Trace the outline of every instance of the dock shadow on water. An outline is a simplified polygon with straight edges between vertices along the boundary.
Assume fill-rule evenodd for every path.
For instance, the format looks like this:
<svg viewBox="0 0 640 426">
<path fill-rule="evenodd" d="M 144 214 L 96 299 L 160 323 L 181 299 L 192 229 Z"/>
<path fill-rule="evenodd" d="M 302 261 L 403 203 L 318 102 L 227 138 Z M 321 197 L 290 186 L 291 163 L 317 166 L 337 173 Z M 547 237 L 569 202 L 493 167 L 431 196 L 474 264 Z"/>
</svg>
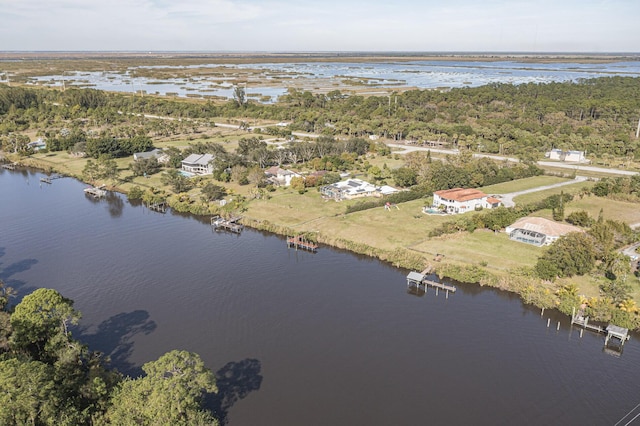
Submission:
<svg viewBox="0 0 640 426">
<path fill-rule="evenodd" d="M 205 402 L 206 407 L 212 411 L 219 420 L 221 425 L 225 425 L 229 423 L 228 415 L 229 411 L 234 405 L 238 401 L 248 396 L 251 392 L 259 390 L 263 378 L 260 373 L 261 367 L 260 360 L 248 358 L 238 362 L 230 362 L 216 372 L 216 382 L 218 390 L 217 394 L 207 394 Z"/>
<path fill-rule="evenodd" d="M 133 340 L 134 336 L 141 333 L 147 335 L 154 331 L 157 327 L 156 321 L 151 320 L 148 311 L 137 310 L 130 312 L 117 314 L 100 323 L 94 333 L 88 333 L 86 328 L 76 331 L 78 340 L 88 345 L 91 350 L 102 352 L 105 356 L 110 358 L 110 365 L 122 373 L 131 377 L 139 377 L 142 373 L 141 366 L 134 365 L 129 359 L 133 351 Z"/>
</svg>

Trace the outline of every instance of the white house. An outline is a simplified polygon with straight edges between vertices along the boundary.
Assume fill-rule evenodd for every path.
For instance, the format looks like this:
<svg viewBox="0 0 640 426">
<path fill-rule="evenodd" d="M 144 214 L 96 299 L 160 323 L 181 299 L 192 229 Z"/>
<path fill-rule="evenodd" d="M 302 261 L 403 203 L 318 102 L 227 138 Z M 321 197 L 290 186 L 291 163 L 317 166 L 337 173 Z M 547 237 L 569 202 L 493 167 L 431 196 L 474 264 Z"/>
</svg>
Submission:
<svg viewBox="0 0 640 426">
<path fill-rule="evenodd" d="M 42 149 L 46 149 L 46 142 L 41 138 L 39 138 L 35 141 L 30 142 L 26 145 L 31 148 L 32 148 L 33 151 L 38 151 Z"/>
<path fill-rule="evenodd" d="M 505 232 L 507 232 L 512 240 L 532 244 L 538 246 L 549 245 L 555 241 L 561 236 L 571 232 L 585 232 L 581 229 L 571 225 L 560 223 L 540 217 L 525 217 L 517 221 L 513 224 L 505 228 Z"/>
<path fill-rule="evenodd" d="M 211 174 L 213 173 L 213 165 L 209 163 L 215 158 L 212 154 L 191 154 L 182 161 L 182 167 L 181 167 L 183 171 L 200 175 Z"/>
<path fill-rule="evenodd" d="M 553 149 L 544 155 L 551 160 L 563 161 L 568 162 L 585 162 L 586 160 L 584 151 L 574 151 L 576 150 L 563 151 L 559 149 Z"/>
<path fill-rule="evenodd" d="M 476 189 L 472 189 L 454 188 L 455 189 L 443 190 L 434 192 L 432 208 L 443 209 L 446 213 L 455 214 L 478 210 L 486 208 L 495 208 L 501 205 L 501 201 L 482 192 Z"/>
<path fill-rule="evenodd" d="M 265 170 L 265 174 L 269 181 L 279 185 L 290 186 L 291 180 L 295 177 L 303 177 L 300 174 L 292 170 L 283 169 L 277 166 L 273 166 Z"/>
<path fill-rule="evenodd" d="M 348 199 L 370 196 L 380 197 L 394 193 L 399 192 L 399 190 L 389 186 L 380 187 L 359 179 L 348 179 L 330 185 L 326 185 L 320 188 L 321 194 L 325 197 L 337 200 Z"/>
</svg>

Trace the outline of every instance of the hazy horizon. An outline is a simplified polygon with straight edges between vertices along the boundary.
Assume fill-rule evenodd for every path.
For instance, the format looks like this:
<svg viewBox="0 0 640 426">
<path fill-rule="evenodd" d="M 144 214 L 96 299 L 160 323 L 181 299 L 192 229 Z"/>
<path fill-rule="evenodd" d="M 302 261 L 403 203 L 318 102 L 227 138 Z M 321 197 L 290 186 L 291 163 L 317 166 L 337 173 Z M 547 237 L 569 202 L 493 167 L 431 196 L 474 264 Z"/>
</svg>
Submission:
<svg viewBox="0 0 640 426">
<path fill-rule="evenodd" d="M 446 2 L 431 0 L 399 0 L 393 3 L 371 0 L 313 2 L 301 0 L 185 0 L 178 2 L 163 0 L 51 0 L 45 3 L 40 0 L 0 0 L 0 51 L 45 51 L 68 52 L 84 51 L 187 52 L 368 52 L 572 52 L 576 53 L 633 52 L 640 46 L 640 34 L 636 28 L 636 17 L 640 15 L 640 3 L 623 0 L 535 0 L 491 0 L 480 3 L 470 0 L 453 0 Z"/>
</svg>

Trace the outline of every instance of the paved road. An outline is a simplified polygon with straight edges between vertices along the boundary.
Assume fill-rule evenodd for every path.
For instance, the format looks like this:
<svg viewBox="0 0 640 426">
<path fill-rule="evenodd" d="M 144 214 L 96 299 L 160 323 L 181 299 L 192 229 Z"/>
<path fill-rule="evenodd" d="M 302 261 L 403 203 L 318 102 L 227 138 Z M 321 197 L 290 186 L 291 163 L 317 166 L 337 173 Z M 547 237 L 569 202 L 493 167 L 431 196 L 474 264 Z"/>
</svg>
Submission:
<svg viewBox="0 0 640 426">
<path fill-rule="evenodd" d="M 505 207 L 512 207 L 516 205 L 512 199 L 520 195 L 536 192 L 573 184 L 583 182 L 589 178 L 582 176 L 576 176 L 576 178 L 572 180 L 555 184 L 537 187 L 526 190 L 503 194 L 500 195 L 500 199 Z"/>
<path fill-rule="evenodd" d="M 577 172 L 586 171 L 626 176 L 639 174 L 638 172 L 623 170 L 598 167 L 574 163 L 563 163 L 548 161 L 538 161 L 537 164 L 544 167 L 553 167 L 567 169 Z M 437 153 L 453 155 L 459 154 L 458 150 L 437 149 L 426 147 L 390 143 L 386 145 L 391 147 L 403 149 L 399 154 L 406 154 L 410 152 L 425 151 L 430 151 L 433 153 Z M 519 162 L 521 161 L 517 158 L 486 154 L 479 154 L 477 153 L 472 155 L 476 158 L 489 158 L 500 161 Z"/>
</svg>

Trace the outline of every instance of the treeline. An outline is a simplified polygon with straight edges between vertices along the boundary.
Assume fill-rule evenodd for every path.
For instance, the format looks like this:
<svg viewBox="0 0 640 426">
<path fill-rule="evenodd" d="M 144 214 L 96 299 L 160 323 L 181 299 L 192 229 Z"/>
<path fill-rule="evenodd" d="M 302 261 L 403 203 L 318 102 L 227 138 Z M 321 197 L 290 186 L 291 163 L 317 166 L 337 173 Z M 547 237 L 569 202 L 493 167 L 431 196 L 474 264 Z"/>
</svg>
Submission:
<svg viewBox="0 0 640 426">
<path fill-rule="evenodd" d="M 72 300 L 65 298 L 54 290 L 41 288 L 24 297 L 16 307 L 10 309 L 9 300 L 15 293 L 0 280 L 0 425 L 123 425 L 127 424 L 206 425 L 218 424 L 212 413 L 204 407 L 203 398 L 216 392 L 215 376 L 206 368 L 198 355 L 184 351 L 174 350 L 143 366 L 144 376 L 133 379 L 107 368 L 103 357 L 72 337 L 71 331 L 80 318 L 80 312 L 74 309 Z"/>
<path fill-rule="evenodd" d="M 458 187 L 469 188 L 475 188 L 543 174 L 543 170 L 533 163 L 498 162 L 489 158 L 475 158 L 467 151 L 458 155 L 449 155 L 443 160 L 432 160 L 430 152 L 415 152 L 406 155 L 406 167 L 415 172 L 417 184 L 424 185 L 433 191 Z"/>
<path fill-rule="evenodd" d="M 110 125 L 112 132 L 128 131 L 132 127 L 144 129 L 144 134 L 151 136 L 194 131 L 192 119 L 206 124 L 216 117 L 235 119 L 241 124 L 248 119 L 265 119 L 291 122 L 288 131 L 297 130 L 342 137 L 365 137 L 373 135 L 396 139 L 440 141 L 450 146 L 481 152 L 505 154 L 530 159 L 552 148 L 583 150 L 600 157 L 607 156 L 640 158 L 639 140 L 634 137 L 640 109 L 640 86 L 636 77 L 604 77 L 572 83 L 492 84 L 474 88 L 462 88 L 445 91 L 413 90 L 393 95 L 393 104 L 389 105 L 389 97 L 345 95 L 336 90 L 324 95 L 291 89 L 274 104 L 266 105 L 251 101 L 240 104 L 233 100 L 218 102 L 188 99 L 169 99 L 155 96 L 133 97 L 122 94 L 110 94 L 90 89 L 74 89 L 61 92 L 52 90 L 19 88 L 0 85 L 0 134 L 32 128 L 62 128 L 64 123 L 79 127 Z M 135 114 L 153 114 L 191 120 L 147 120 Z"/>
</svg>

